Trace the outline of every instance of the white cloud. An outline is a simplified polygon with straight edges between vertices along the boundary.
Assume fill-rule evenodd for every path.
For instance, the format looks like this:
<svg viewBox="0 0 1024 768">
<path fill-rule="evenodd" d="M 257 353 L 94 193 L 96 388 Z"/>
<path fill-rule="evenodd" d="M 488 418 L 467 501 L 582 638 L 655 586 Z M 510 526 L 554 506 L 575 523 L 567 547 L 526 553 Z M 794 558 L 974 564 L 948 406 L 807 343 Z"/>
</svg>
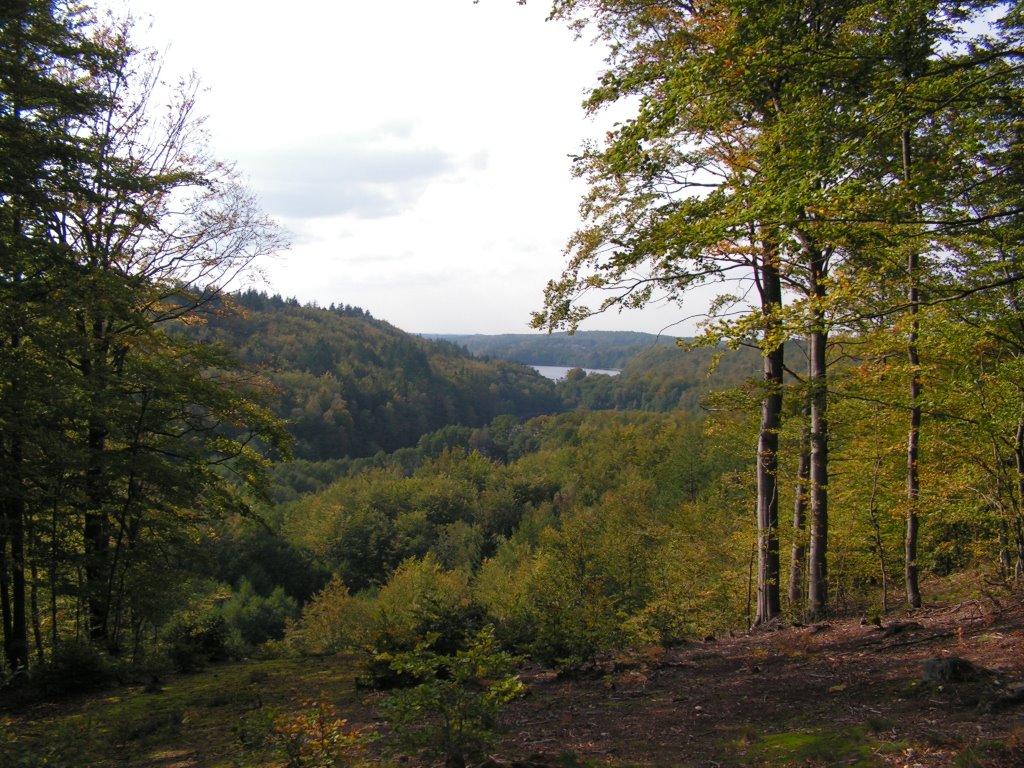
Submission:
<svg viewBox="0 0 1024 768">
<path fill-rule="evenodd" d="M 305 301 L 354 304 L 410 332 L 497 332 L 525 330 L 531 310 L 539 309 L 544 284 L 562 271 L 562 247 L 578 225 L 578 203 L 584 187 L 571 177 L 569 158 L 587 137 L 600 136 L 606 123 L 588 121 L 579 106 L 587 87 L 595 82 L 602 54 L 559 24 L 544 22 L 549 3 L 539 0 L 520 6 L 512 0 L 390 0 L 383 2 L 300 0 L 99 0 L 154 19 L 145 42 L 168 50 L 168 74 L 195 69 L 208 88 L 199 105 L 208 115 L 214 151 L 250 179 L 268 212 L 280 218 L 296 236 L 291 253 L 264 265 L 272 290 Z M 587 325 L 657 331 L 682 312 L 615 315 Z"/>
<path fill-rule="evenodd" d="M 412 208 L 429 184 L 456 173 L 459 166 L 458 159 L 440 149 L 385 145 L 374 139 L 340 136 L 330 140 L 272 149 L 242 157 L 243 162 L 269 213 L 287 219 L 318 218 L 349 215 L 361 218 L 373 218 L 398 215 Z"/>
</svg>

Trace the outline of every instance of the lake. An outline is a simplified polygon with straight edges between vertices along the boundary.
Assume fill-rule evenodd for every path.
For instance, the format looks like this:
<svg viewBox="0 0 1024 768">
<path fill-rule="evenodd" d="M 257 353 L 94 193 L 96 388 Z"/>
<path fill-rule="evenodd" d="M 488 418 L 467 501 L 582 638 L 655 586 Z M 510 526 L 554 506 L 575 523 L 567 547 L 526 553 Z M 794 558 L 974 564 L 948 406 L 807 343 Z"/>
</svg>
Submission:
<svg viewBox="0 0 1024 768">
<path fill-rule="evenodd" d="M 532 367 L 543 376 L 556 381 L 564 379 L 569 371 L 578 366 L 557 366 L 533 365 Z M 588 374 L 600 374 L 612 376 L 618 375 L 622 372 L 618 370 L 602 369 L 587 369 L 582 369 Z"/>
</svg>

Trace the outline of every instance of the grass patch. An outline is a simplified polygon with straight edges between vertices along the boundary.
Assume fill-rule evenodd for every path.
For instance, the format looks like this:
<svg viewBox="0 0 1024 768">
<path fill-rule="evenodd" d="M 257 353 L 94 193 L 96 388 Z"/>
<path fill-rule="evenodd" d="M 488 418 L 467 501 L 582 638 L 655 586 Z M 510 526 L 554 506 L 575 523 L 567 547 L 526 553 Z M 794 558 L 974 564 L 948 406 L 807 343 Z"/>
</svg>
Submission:
<svg viewBox="0 0 1024 768">
<path fill-rule="evenodd" d="M 849 728 L 836 731 L 820 730 L 794 731 L 762 735 L 755 740 L 747 733 L 743 740 L 747 742 L 747 754 L 769 765 L 787 766 L 796 764 L 814 766 L 848 766 L 854 768 L 876 768 L 885 764 L 874 752 L 876 745 L 861 728 Z"/>
<path fill-rule="evenodd" d="M 156 690 L 133 687 L 120 689 L 106 696 L 60 700 L 33 707 L 17 717 L 0 718 L 0 723 L 11 736 L 0 735 L 0 765 L 50 766 L 81 765 L 101 768 L 148 763 L 161 753 L 185 754 L 194 764 L 215 768 L 235 768 L 242 745 L 237 727 L 250 713 L 263 709 L 283 714 L 300 710 L 308 696 L 320 694 L 338 706 L 358 702 L 354 684 L 356 669 L 353 660 L 340 657 L 329 659 L 283 659 L 227 664 L 207 668 L 201 672 L 171 678 Z"/>
<path fill-rule="evenodd" d="M 986 742 L 966 749 L 957 756 L 954 761 L 955 768 L 983 768 L 991 763 L 993 759 L 1006 757 L 1012 752 L 1006 745 L 999 742 Z"/>
</svg>

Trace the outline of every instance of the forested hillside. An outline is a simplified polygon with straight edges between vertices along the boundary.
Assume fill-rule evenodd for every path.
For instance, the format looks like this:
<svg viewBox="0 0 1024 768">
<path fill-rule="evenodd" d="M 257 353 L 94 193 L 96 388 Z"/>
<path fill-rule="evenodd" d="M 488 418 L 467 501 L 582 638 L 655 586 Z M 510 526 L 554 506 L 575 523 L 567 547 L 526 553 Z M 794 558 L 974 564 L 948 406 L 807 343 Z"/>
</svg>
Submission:
<svg viewBox="0 0 1024 768">
<path fill-rule="evenodd" d="M 855 616 L 882 629 L 895 611 L 942 603 L 1019 616 L 1024 586 L 1024 52 L 1024 18 L 1016 5 L 911 1 L 676 3 L 556 0 L 552 16 L 593 31 L 615 48 L 586 108 L 637 108 L 574 160 L 590 187 L 561 277 L 548 284 L 536 327 L 573 330 L 597 312 L 685 300 L 694 285 L 719 284 L 695 350 L 627 335 L 559 337 L 549 362 L 623 368 L 615 378 L 574 370 L 557 387 L 521 363 L 473 355 L 457 342 L 413 337 L 353 306 L 318 307 L 230 286 L 286 241 L 229 165 L 210 157 L 191 79 L 165 85 L 158 56 L 131 43 L 132 22 L 93 16 L 74 3 L 25 0 L 0 5 L 0 607 L 3 701 L 26 720 L 26 703 L 71 692 L 137 682 L 156 692 L 169 676 L 248 657 L 345 660 L 371 695 L 384 741 L 400 764 L 424 748 L 453 768 L 483 761 L 502 707 L 522 694 L 521 664 L 601 680 L 602 696 L 624 683 L 645 696 L 646 678 L 623 681 L 608 654 L 658 659 L 684 644 L 724 634 L 814 624 L 793 646 L 751 647 L 737 692 L 759 678 L 759 702 L 771 699 L 775 657 L 809 654 L 828 617 Z M 237 751 L 266 764 L 330 765 L 349 760 L 364 743 L 324 700 L 283 711 L 266 706 L 255 675 L 234 733 Z M 18 765 L 69 764 L 75 744 L 28 749 L 3 719 L 0 759 Z M 194 722 L 192 709 L 101 736 L 120 745 Z M 804 671 L 818 680 L 786 689 L 842 697 L 830 656 Z M 1024 642 L 1014 628 L 997 646 L 1012 661 Z M 1024 703 L 1024 686 L 999 691 L 998 708 Z M 861 643 L 865 629 L 854 619 L 841 631 Z M 917 764 L 916 748 L 901 748 L 899 763 Z M 924 627 L 907 620 L 881 638 Z M 1000 746 L 1012 760 L 1020 729 Z"/>
<path fill-rule="evenodd" d="M 449 341 L 464 347 L 476 356 L 497 358 L 516 361 L 532 365 L 546 365 L 616 370 L 623 368 L 636 356 L 652 347 L 676 345 L 676 337 L 632 332 L 580 331 L 574 334 L 553 333 L 478 335 L 437 335 L 433 337 Z"/>
<path fill-rule="evenodd" d="M 190 337 L 229 348 L 244 365 L 264 375 L 276 390 L 268 405 L 285 423 L 295 439 L 294 457 L 310 461 L 365 457 L 415 446 L 420 437 L 449 425 L 482 427 L 501 414 L 524 418 L 539 414 L 579 409 L 701 412 L 703 399 L 712 392 L 741 387 L 756 378 L 760 364 L 756 349 L 710 349 L 671 339 L 654 345 L 644 334 L 608 333 L 580 334 L 587 359 L 613 361 L 623 370 L 620 376 L 588 375 L 576 370 L 566 379 L 553 384 L 523 363 L 503 339 L 538 339 L 531 337 L 475 336 L 477 352 L 458 341 L 432 340 L 410 335 L 354 306 L 319 308 L 249 290 L 229 299 L 241 311 L 221 313 L 190 329 Z M 571 345 L 559 344 L 552 359 L 575 348 Z"/>
<path fill-rule="evenodd" d="M 587 374 L 581 370 L 571 370 L 565 380 L 558 382 L 558 393 L 565 408 L 665 411 L 680 410 L 697 415 L 710 406 L 709 395 L 714 392 L 740 388 L 756 380 L 760 366 L 760 356 L 757 350 L 743 347 L 733 350 L 674 345 L 644 346 L 635 356 L 627 359 L 619 375 Z"/>
<path fill-rule="evenodd" d="M 300 306 L 298 302 L 249 290 L 230 299 L 242 311 L 224 313 L 190 329 L 190 337 L 224 346 L 233 351 L 241 363 L 265 376 L 276 391 L 268 406 L 285 422 L 294 438 L 294 456 L 312 461 L 365 456 L 415 445 L 421 436 L 450 424 L 480 427 L 503 413 L 523 417 L 559 410 L 560 404 L 553 384 L 527 366 L 500 360 L 478 360 L 454 344 L 414 337 L 358 308 Z"/>
</svg>

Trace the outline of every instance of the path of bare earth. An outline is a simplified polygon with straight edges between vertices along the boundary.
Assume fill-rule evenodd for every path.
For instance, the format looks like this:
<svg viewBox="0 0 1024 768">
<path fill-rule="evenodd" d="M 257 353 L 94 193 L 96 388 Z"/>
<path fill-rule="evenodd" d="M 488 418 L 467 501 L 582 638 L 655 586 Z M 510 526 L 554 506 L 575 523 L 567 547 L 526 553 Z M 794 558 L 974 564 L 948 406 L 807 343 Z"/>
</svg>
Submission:
<svg viewBox="0 0 1024 768">
<path fill-rule="evenodd" d="M 641 766 L 750 766 L 787 764 L 785 754 L 773 756 L 770 736 L 781 734 L 801 734 L 840 741 L 837 752 L 801 755 L 799 765 L 954 766 L 1024 766 L 1024 704 L 1011 700 L 1015 684 L 1024 682 L 1024 610 L 1018 601 L 985 600 L 923 609 L 876 626 L 851 619 L 802 627 L 758 631 L 662 652 L 652 650 L 606 659 L 582 678 L 570 679 L 539 670 L 526 675 L 531 695 L 511 708 L 503 750 L 522 766 L 556 764 L 569 753 L 600 763 Z M 942 683 L 923 682 L 924 662 L 936 657 L 960 657 L 995 673 L 977 680 Z M 849 757 L 842 757 L 842 741 L 849 745 Z"/>
</svg>

